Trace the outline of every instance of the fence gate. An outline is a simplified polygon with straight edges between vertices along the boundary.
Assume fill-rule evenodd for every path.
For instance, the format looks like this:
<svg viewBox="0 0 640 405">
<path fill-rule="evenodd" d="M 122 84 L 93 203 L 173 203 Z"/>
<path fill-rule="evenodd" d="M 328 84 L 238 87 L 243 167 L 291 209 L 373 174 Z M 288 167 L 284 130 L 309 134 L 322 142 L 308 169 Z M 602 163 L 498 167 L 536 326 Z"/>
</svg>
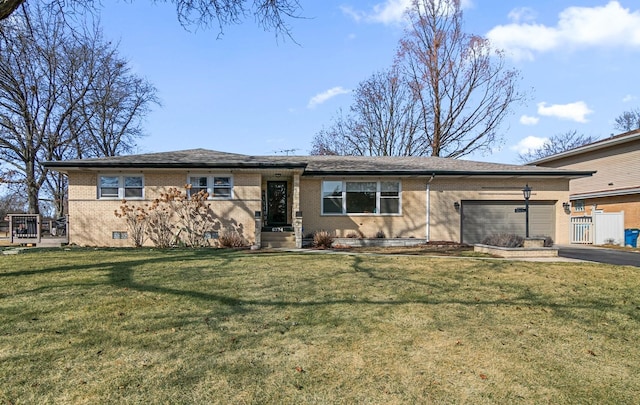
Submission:
<svg viewBox="0 0 640 405">
<path fill-rule="evenodd" d="M 571 217 L 571 244 L 593 244 L 593 227 L 594 229 L 592 218 L 591 216 L 583 216 L 579 217 Z"/>
</svg>

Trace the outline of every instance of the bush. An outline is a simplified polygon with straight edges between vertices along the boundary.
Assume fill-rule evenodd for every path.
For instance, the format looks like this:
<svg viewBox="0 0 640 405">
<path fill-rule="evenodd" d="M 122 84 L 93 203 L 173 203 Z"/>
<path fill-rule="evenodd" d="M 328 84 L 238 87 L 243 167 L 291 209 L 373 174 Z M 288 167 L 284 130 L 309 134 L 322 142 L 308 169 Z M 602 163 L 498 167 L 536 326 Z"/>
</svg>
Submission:
<svg viewBox="0 0 640 405">
<path fill-rule="evenodd" d="M 326 231 L 315 231 L 313 238 L 313 246 L 317 248 L 325 249 L 330 248 L 333 243 L 334 239 L 333 235 Z"/>
<path fill-rule="evenodd" d="M 347 232 L 346 238 L 360 239 L 365 237 L 364 236 L 362 232 L 358 230 L 359 231 L 352 231 L 348 233 Z"/>
<path fill-rule="evenodd" d="M 542 235 L 544 236 L 540 236 L 540 238 L 544 238 L 544 242 L 543 246 L 546 247 L 553 247 L 554 243 L 554 241 L 550 236 L 546 236 Z"/>
<path fill-rule="evenodd" d="M 375 234 L 375 238 L 382 239 L 386 238 L 386 236 L 384 232 L 385 231 L 379 231 Z"/>
<path fill-rule="evenodd" d="M 495 234 L 487 237 L 481 242 L 482 244 L 500 247 L 514 248 L 519 247 L 523 247 L 524 243 L 524 238 L 520 236 L 512 234 Z"/>
<path fill-rule="evenodd" d="M 220 247 L 227 248 L 240 248 L 246 246 L 245 241 L 239 233 L 235 231 L 224 231 L 219 237 L 219 241 Z"/>
</svg>

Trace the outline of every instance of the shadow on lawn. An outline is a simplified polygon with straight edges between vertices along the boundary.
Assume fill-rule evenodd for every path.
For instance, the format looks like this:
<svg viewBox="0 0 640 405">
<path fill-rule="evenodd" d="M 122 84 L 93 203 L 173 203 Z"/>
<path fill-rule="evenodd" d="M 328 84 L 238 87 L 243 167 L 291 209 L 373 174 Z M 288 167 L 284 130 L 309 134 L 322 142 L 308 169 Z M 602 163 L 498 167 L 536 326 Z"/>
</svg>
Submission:
<svg viewBox="0 0 640 405">
<path fill-rule="evenodd" d="M 188 290 L 138 282 L 133 279 L 138 266 L 145 265 L 179 263 L 202 260 L 208 256 L 216 260 L 216 266 L 225 267 L 232 264 L 235 260 L 247 258 L 247 252 L 202 250 L 166 251 L 157 250 L 148 253 L 145 257 L 129 261 L 127 256 L 118 256 L 121 260 L 115 260 L 84 264 L 0 273 L 0 277 L 19 276 L 61 272 L 86 270 L 107 271 L 110 285 L 137 291 L 158 293 L 189 297 L 209 302 L 215 302 L 233 308 L 232 312 L 248 312 L 247 306 L 308 307 L 349 304 L 360 305 L 398 305 L 413 304 L 436 305 L 458 304 L 468 306 L 509 306 L 538 308 L 542 310 L 551 309 L 558 315 L 575 319 L 575 312 L 569 312 L 577 309 L 620 312 L 636 320 L 640 320 L 640 311 L 626 311 L 606 300 L 601 300 L 584 295 L 577 296 L 572 302 L 562 302 L 566 297 L 543 294 L 517 283 L 495 280 L 480 284 L 480 288 L 474 288 L 465 283 L 465 277 L 477 277 L 469 274 L 468 268 L 462 273 L 451 272 L 448 278 L 438 283 L 415 280 L 405 276 L 402 272 L 383 272 L 368 265 L 362 256 L 348 256 L 352 261 L 350 268 L 356 273 L 383 283 L 392 281 L 418 286 L 418 290 L 407 294 L 400 290 L 396 294 L 411 297 L 407 299 L 384 299 L 348 298 L 325 299 L 318 301 L 236 298 L 217 293 Z M 504 267 L 491 262 L 481 261 L 476 266 L 479 271 L 502 271 Z M 499 291 L 505 298 L 489 299 L 485 298 L 488 284 L 492 287 L 494 295 Z M 260 257 L 267 259 L 271 254 L 262 253 Z M 284 253 L 272 253 L 279 256 Z M 137 258 L 139 250 L 135 250 Z"/>
</svg>

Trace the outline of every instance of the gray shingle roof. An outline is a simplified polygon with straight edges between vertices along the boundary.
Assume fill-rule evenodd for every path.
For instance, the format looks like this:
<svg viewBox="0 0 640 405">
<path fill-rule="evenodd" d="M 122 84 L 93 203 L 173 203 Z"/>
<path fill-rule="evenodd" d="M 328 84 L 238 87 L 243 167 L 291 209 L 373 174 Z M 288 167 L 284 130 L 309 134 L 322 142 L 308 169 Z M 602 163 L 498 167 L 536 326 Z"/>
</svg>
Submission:
<svg viewBox="0 0 640 405">
<path fill-rule="evenodd" d="M 200 149 L 100 158 L 48 162 L 46 166 L 53 169 L 67 170 L 88 169 L 159 168 L 207 169 L 212 168 L 293 168 L 304 169 L 304 175 L 429 175 L 433 174 L 446 175 L 527 175 L 572 177 L 590 175 L 591 171 L 575 171 L 534 166 L 503 164 L 434 157 L 367 157 L 345 156 L 253 156 Z"/>
</svg>

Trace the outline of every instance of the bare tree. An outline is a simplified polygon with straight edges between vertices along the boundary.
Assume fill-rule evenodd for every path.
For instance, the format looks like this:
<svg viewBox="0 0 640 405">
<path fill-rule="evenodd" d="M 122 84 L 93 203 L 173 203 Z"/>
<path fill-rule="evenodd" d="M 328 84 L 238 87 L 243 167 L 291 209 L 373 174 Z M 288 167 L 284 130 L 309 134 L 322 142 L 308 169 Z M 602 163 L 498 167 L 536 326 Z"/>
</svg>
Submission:
<svg viewBox="0 0 640 405">
<path fill-rule="evenodd" d="M 488 150 L 499 138 L 497 130 L 512 104 L 523 100 L 524 96 L 515 89 L 520 73 L 506 68 L 503 53 L 493 51 L 487 39 L 474 35 L 467 34 L 462 31 L 462 13 L 459 0 L 420 0 L 414 2 L 407 15 L 410 25 L 400 43 L 397 62 L 411 88 L 417 107 L 421 134 L 429 145 L 429 155 L 456 158 L 475 152 Z"/>
<path fill-rule="evenodd" d="M 23 195 L 18 193 L 8 192 L 0 196 L 0 221 L 3 221 L 7 214 L 14 213 L 18 213 L 22 212 L 26 206 L 26 200 Z"/>
<path fill-rule="evenodd" d="M 221 33 L 224 27 L 243 22 L 248 16 L 252 15 L 259 25 L 268 30 L 274 30 L 276 34 L 283 34 L 290 37 L 290 28 L 287 22 L 288 19 L 299 18 L 300 6 L 297 0 L 254 0 L 250 2 L 246 0 L 150 0 L 156 3 L 171 3 L 175 5 L 178 18 L 181 24 L 186 27 L 191 25 L 208 27 L 213 24 L 217 25 Z M 59 10 L 91 9 L 100 4 L 99 0 L 29 0 L 30 3 L 53 7 Z M 22 4 L 26 4 L 28 0 L 0 0 L 0 20 L 6 19 Z"/>
<path fill-rule="evenodd" d="M 113 46 L 103 40 L 98 27 L 86 27 L 84 32 L 71 29 L 64 21 L 61 15 L 36 7 L 32 10 L 25 6 L 14 18 L 3 21 L 0 33 L 0 158 L 5 164 L 2 177 L 5 181 L 22 184 L 28 198 L 29 212 L 39 213 L 39 195 L 43 184 L 56 205 L 57 215 L 63 212 L 62 204 L 66 190 L 66 179 L 59 174 L 51 174 L 42 164 L 47 161 L 81 157 L 77 151 L 82 150 L 92 156 L 104 156 L 106 150 L 111 154 L 123 152 L 130 148 L 135 137 L 140 135 L 140 116 L 147 112 L 149 104 L 155 102 L 155 88 L 145 83 L 146 94 L 126 86 L 140 81 L 129 73 Z M 113 144 L 104 147 L 105 140 Z"/>
<path fill-rule="evenodd" d="M 614 128 L 622 132 L 627 132 L 635 130 L 640 128 L 640 109 L 637 108 L 632 110 L 624 112 L 615 119 Z"/>
<path fill-rule="evenodd" d="M 523 163 L 527 163 L 570 150 L 595 142 L 597 139 L 591 136 L 587 136 L 582 134 L 578 134 L 576 130 L 572 130 L 562 134 L 557 134 L 550 137 L 540 148 L 518 155 L 518 159 Z"/>
<path fill-rule="evenodd" d="M 402 156 L 423 155 L 424 142 L 416 136 L 417 129 L 414 104 L 411 99 L 409 89 L 399 76 L 397 70 L 392 68 L 375 74 L 361 83 L 354 92 L 354 101 L 347 116 L 340 113 L 329 128 L 323 130 L 314 137 L 311 154 L 322 155 Z"/>
<path fill-rule="evenodd" d="M 395 64 L 388 71 L 376 74 L 360 84 L 354 95 L 354 101 L 347 116 L 340 114 L 329 127 L 322 130 L 314 137 L 311 154 L 423 156 L 461 157 L 474 152 L 488 150 L 499 138 L 497 130 L 512 104 L 524 100 L 524 95 L 516 91 L 517 71 L 506 69 L 503 54 L 492 51 L 488 41 L 478 36 L 466 34 L 462 31 L 462 14 L 458 0 L 419 0 L 407 12 L 409 27 L 400 43 Z"/>
</svg>

